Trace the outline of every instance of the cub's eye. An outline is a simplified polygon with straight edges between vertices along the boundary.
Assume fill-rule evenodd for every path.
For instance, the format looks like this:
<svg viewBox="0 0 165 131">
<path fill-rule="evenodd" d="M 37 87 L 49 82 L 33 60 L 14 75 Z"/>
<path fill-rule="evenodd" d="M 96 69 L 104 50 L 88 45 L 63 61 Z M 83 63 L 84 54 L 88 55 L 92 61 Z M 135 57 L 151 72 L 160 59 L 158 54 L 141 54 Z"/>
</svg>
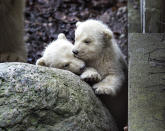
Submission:
<svg viewBox="0 0 165 131">
<path fill-rule="evenodd" d="M 68 63 L 63 66 L 65 68 L 67 68 L 69 65 L 69 63 Z"/>
<path fill-rule="evenodd" d="M 89 44 L 92 42 L 89 40 L 84 40 L 84 43 L 88 45 Z"/>
</svg>

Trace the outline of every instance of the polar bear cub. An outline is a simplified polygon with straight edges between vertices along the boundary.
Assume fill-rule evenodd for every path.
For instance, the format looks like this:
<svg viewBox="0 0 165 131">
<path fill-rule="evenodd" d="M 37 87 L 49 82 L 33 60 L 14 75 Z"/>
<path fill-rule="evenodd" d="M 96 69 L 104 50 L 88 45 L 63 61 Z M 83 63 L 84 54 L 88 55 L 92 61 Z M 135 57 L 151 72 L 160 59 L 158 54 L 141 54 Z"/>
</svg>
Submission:
<svg viewBox="0 0 165 131">
<path fill-rule="evenodd" d="M 63 33 L 60 33 L 58 36 L 57 40 L 54 41 L 47 46 L 44 52 L 42 57 L 41 58 L 37 60 L 36 65 L 40 65 L 45 66 L 68 70 L 76 74 L 81 74 L 85 67 L 85 63 L 81 60 L 73 56 L 75 55 L 72 53 L 73 45 L 70 41 L 68 41 Z"/>
<path fill-rule="evenodd" d="M 120 130 L 123 130 L 124 125 L 127 125 L 128 119 L 128 97 L 127 74 L 127 65 L 123 55 L 114 39 L 113 32 L 104 24 L 100 21 L 94 20 L 88 20 L 83 22 L 79 22 L 76 24 L 77 28 L 75 31 L 75 42 L 74 46 L 73 51 L 76 57 L 83 60 L 86 64 L 86 68 L 84 72 L 82 73 L 80 77 L 85 80 L 97 80 L 92 86 L 95 91 L 96 95 L 98 93 L 101 100 L 106 106 L 109 110 L 115 119 L 117 123 Z"/>
<path fill-rule="evenodd" d="M 85 72 L 81 75 L 81 78 L 84 79 L 94 77 L 92 76 L 97 77 L 98 82 L 97 83 L 93 85 L 93 90 L 94 88 L 96 94 L 107 94 L 113 96 L 114 96 L 119 92 L 123 82 L 125 79 L 124 69 L 128 68 L 127 67 L 124 57 L 114 39 L 113 33 L 112 32 L 108 27 L 100 21 L 94 20 L 88 20 L 84 22 L 77 22 L 76 27 L 77 25 L 77 29 L 75 31 L 75 42 L 73 50 L 73 52 L 76 57 L 85 61 L 87 67 Z"/>
</svg>

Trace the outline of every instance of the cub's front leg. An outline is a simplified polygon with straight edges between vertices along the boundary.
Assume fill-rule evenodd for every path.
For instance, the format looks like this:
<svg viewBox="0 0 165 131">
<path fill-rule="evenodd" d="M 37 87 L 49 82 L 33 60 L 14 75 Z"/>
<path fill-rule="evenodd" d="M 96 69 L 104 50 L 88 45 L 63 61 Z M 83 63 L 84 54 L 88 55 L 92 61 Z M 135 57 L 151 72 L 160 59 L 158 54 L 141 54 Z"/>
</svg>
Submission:
<svg viewBox="0 0 165 131">
<path fill-rule="evenodd" d="M 105 94 L 109 95 L 114 96 L 117 94 L 121 87 L 124 80 L 124 74 L 121 73 L 120 75 L 114 74 L 109 75 L 107 76 L 101 81 L 93 85 L 93 89 L 94 89 L 96 94 Z"/>
<path fill-rule="evenodd" d="M 91 82 L 95 83 L 100 81 L 101 80 L 101 76 L 97 71 L 96 69 L 89 67 L 87 68 L 86 68 L 84 72 L 81 74 L 80 78 L 85 81 L 87 82 Z"/>
</svg>

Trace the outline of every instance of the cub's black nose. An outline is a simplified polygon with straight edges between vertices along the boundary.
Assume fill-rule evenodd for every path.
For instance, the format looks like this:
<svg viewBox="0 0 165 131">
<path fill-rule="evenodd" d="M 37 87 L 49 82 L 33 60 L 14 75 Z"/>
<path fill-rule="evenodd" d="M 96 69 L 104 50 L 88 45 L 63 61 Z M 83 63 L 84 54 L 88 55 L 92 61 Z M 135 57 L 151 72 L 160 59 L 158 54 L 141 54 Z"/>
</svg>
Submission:
<svg viewBox="0 0 165 131">
<path fill-rule="evenodd" d="M 78 54 L 78 50 L 72 50 L 72 51 L 76 56 Z"/>
<path fill-rule="evenodd" d="M 85 63 L 80 69 L 80 71 L 84 71 L 86 66 L 85 67 Z"/>
</svg>

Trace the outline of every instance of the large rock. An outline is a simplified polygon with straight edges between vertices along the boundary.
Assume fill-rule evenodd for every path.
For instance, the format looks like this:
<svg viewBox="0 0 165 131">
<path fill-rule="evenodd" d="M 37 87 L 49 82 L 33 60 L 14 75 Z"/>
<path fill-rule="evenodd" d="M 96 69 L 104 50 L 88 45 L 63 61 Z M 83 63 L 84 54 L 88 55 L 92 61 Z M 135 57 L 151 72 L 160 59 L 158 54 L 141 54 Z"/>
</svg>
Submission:
<svg viewBox="0 0 165 131">
<path fill-rule="evenodd" d="M 96 96 L 94 94 L 91 88 L 84 82 L 79 79 L 79 77 L 68 71 L 32 65 L 28 64 L 14 63 L 1 63 L 0 66 L 0 130 L 17 131 L 76 131 L 118 131 L 112 117 Z"/>
<path fill-rule="evenodd" d="M 162 38 L 163 34 L 157 33 L 148 33 L 144 34 L 138 33 L 131 33 L 128 38 L 130 43 L 128 49 L 129 47 L 129 79 L 129 108 L 128 112 L 129 120 L 128 126 L 129 124 L 129 131 L 165 131 L 165 42 Z"/>
</svg>

